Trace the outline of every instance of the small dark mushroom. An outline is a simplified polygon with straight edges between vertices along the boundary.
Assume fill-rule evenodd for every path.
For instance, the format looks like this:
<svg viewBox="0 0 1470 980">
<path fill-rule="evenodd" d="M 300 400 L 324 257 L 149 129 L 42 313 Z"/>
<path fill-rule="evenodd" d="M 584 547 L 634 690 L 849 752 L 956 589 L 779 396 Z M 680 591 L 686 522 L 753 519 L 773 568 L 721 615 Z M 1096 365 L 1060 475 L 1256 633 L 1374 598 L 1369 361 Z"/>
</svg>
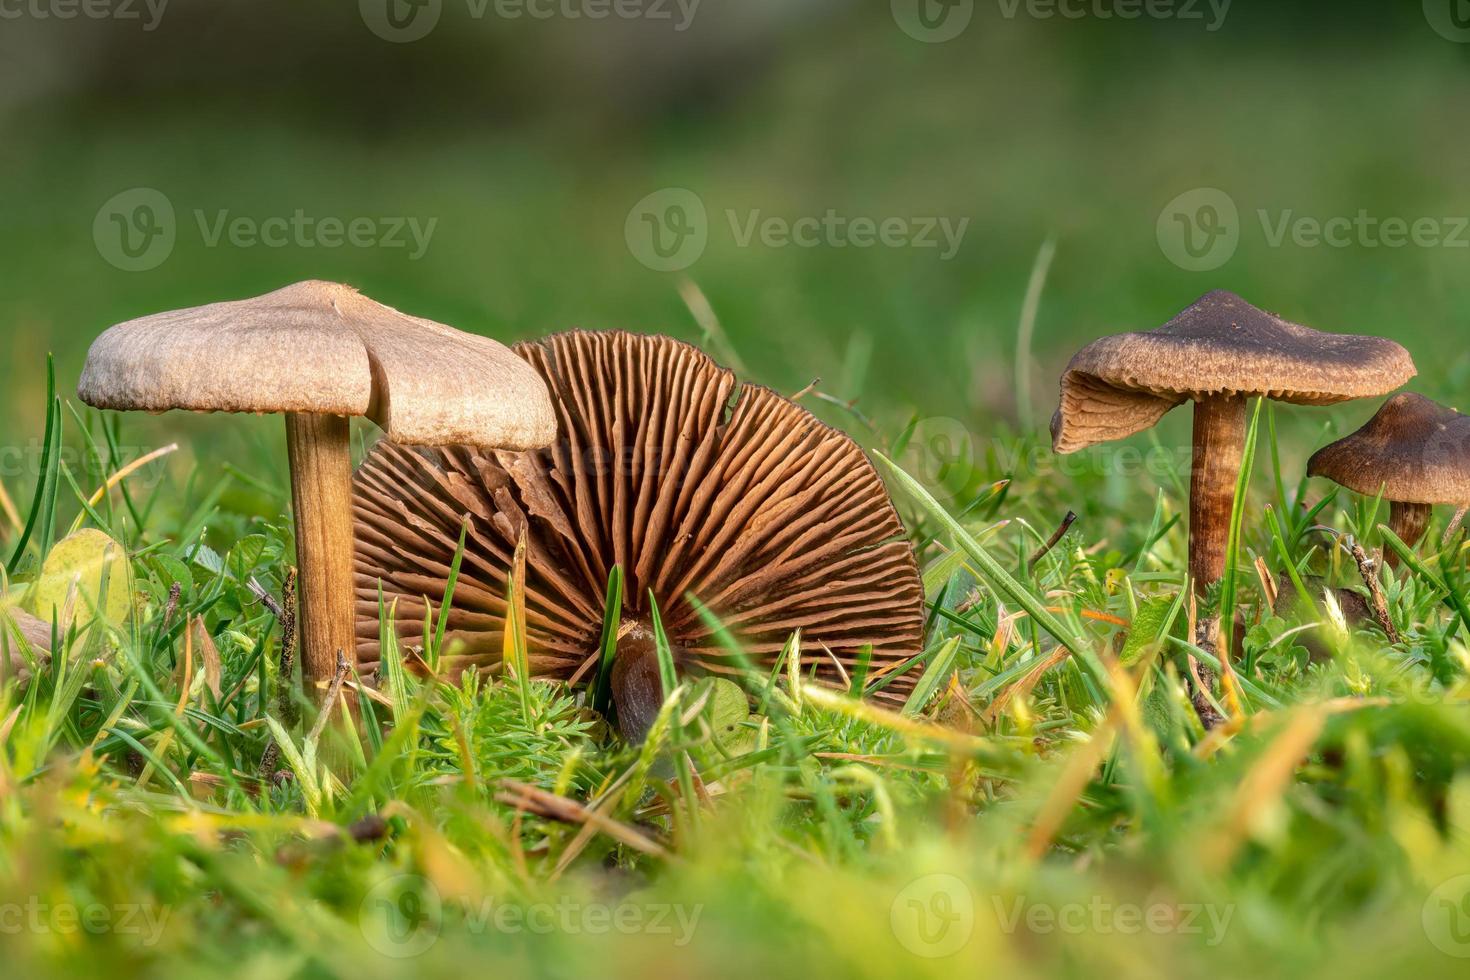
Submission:
<svg viewBox="0 0 1470 980">
<path fill-rule="evenodd" d="M 1259 309 L 1231 293 L 1219 290 L 1208 293 L 1163 326 L 1152 331 L 1103 337 L 1074 356 L 1062 378 L 1060 406 L 1051 424 L 1055 452 L 1066 454 L 1152 428 L 1167 412 L 1187 401 L 1195 402 L 1190 527 L 1190 572 L 1197 592 L 1203 594 L 1223 576 L 1231 513 L 1247 429 L 1247 399 L 1258 396 L 1301 405 L 1324 405 L 1387 394 L 1417 374 L 1409 353 L 1393 341 L 1372 337 L 1322 333 Z"/>
<path fill-rule="evenodd" d="M 1315 616 L 1315 612 L 1305 603 L 1288 574 L 1283 571 L 1277 576 L 1277 597 L 1272 610 L 1272 614 L 1286 620 L 1300 620 Z M 1345 588 L 1330 588 L 1342 612 L 1344 620 L 1350 628 L 1356 629 L 1374 622 L 1374 617 L 1367 600 L 1358 592 Z M 1326 663 L 1333 658 L 1321 636 L 1322 626 L 1316 626 L 1302 635 L 1300 642 L 1307 651 L 1311 663 Z M 1311 596 L 1323 596 L 1330 590 L 1326 580 L 1317 576 L 1304 576 L 1303 584 Z M 1237 635 L 1245 634 L 1242 629 Z"/>
<path fill-rule="evenodd" d="M 1365 496 L 1381 496 L 1390 502 L 1389 529 L 1412 549 L 1421 539 L 1428 527 L 1434 505 L 1463 506 L 1470 501 L 1470 418 L 1416 393 L 1402 393 L 1391 398 L 1360 430 L 1316 452 L 1308 463 L 1308 475 L 1325 478 Z M 1391 551 L 1386 557 L 1391 568 L 1398 564 L 1398 554 Z"/>
<path fill-rule="evenodd" d="M 765 387 L 744 385 L 695 348 L 665 337 L 577 331 L 516 347 L 550 388 L 561 431 L 551 448 L 529 452 L 479 452 L 458 446 L 436 450 L 379 443 L 355 479 L 359 660 L 369 666 L 379 660 L 379 593 L 397 609 L 396 629 L 408 647 L 421 635 L 427 602 L 439 609 L 462 527 L 468 521 L 465 555 L 447 630 L 464 654 L 452 668 L 500 669 L 509 574 L 518 541 L 526 535 L 526 644 L 533 673 L 588 682 L 596 674 L 609 573 L 617 565 L 626 576 L 613 684 L 623 730 L 636 741 L 661 705 L 651 605 L 655 601 L 679 668 L 731 674 L 739 668 L 696 603 L 703 604 L 753 658 L 769 663 L 799 629 L 807 662 L 824 682 L 843 687 L 871 648 L 870 678 L 892 670 L 922 649 L 923 590 L 912 548 L 882 482 L 857 444 Z M 912 673 L 885 686 L 881 697 L 898 703 L 914 687 Z"/>
</svg>

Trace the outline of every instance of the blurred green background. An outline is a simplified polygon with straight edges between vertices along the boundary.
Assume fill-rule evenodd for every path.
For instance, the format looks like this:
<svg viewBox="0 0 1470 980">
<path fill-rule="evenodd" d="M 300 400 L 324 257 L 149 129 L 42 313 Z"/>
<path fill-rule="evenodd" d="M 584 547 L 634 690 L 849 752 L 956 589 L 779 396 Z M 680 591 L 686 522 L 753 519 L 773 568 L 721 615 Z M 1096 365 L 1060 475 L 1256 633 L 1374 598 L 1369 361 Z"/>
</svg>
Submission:
<svg viewBox="0 0 1470 980">
<path fill-rule="evenodd" d="M 1455 403 L 1470 380 L 1470 229 L 1470 49 L 1465 4 L 1231 3 L 1180 2 L 1131 19 L 1129 3 L 1027 0 L 894 0 L 646 0 L 638 17 L 590 18 L 601 0 L 318 0 L 99 1 L 107 16 L 62 18 L 59 0 L 24 0 L 0 18 L 0 329 L 0 444 L 23 448 L 41 436 L 45 354 L 54 350 L 62 390 L 71 395 L 90 340 L 108 324 L 158 310 L 253 295 L 305 277 L 342 280 L 393 306 L 507 340 L 575 327 L 620 327 L 706 339 L 679 288 L 697 283 L 729 338 L 715 353 L 787 393 L 821 377 L 823 390 L 892 425 L 914 416 L 949 416 L 977 434 L 1046 421 L 1060 368 L 1078 344 L 1103 333 L 1154 326 L 1210 288 L 1223 287 L 1318 328 L 1389 335 L 1409 346 L 1421 365 L 1420 389 Z M 737 231 L 757 215 L 790 220 L 827 215 L 969 224 L 953 257 L 942 248 L 741 245 Z M 127 423 L 140 447 L 184 438 L 178 466 L 234 460 L 271 488 L 281 441 L 278 422 L 176 416 Z M 707 248 L 683 271 L 658 271 L 639 261 L 637 204 L 667 187 L 691 190 L 706 211 Z M 1431 221 L 1440 243 L 1393 246 L 1358 230 L 1332 244 L 1272 235 L 1281 221 L 1358 217 Z M 371 243 L 330 245 L 315 226 L 280 245 L 212 235 L 221 220 L 260 230 L 299 214 L 312 221 L 367 219 Z M 1045 242 L 1056 246 L 1037 310 L 1026 390 L 1015 370 L 1027 284 Z M 1177 263 L 1184 220 L 1205 247 L 1204 270 Z M 0 477 L 24 507 L 34 476 L 11 464 Z M 1203 213 L 1202 188 L 1222 190 L 1239 214 Z M 1358 404 L 1330 416 L 1355 425 L 1376 407 Z M 139 261 L 120 251 L 125 230 L 144 253 Z M 432 232 L 421 250 L 399 222 Z M 1188 419 L 1172 418 L 1164 438 L 1181 439 Z M 162 199 L 174 218 L 135 212 Z M 1306 413 L 1313 438 L 1327 415 Z"/>
</svg>

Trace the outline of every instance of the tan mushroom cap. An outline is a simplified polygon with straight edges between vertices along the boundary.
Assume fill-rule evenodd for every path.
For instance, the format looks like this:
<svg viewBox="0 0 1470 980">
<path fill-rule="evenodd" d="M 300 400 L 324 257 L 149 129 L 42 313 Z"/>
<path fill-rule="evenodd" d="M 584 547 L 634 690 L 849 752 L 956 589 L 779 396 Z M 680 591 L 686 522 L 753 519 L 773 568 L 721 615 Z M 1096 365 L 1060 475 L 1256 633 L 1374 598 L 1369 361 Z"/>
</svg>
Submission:
<svg viewBox="0 0 1470 980">
<path fill-rule="evenodd" d="M 1062 377 L 1061 403 L 1052 423 L 1054 449 L 1064 454 L 1147 430 L 1182 402 L 1220 396 L 1266 397 L 1295 404 L 1320 405 L 1389 394 L 1418 373 L 1405 348 L 1384 338 L 1324 333 L 1263 311 L 1230 292 L 1219 290 L 1208 293 L 1163 326 L 1148 332 L 1126 333 L 1100 339 L 1077 353 Z"/>
<path fill-rule="evenodd" d="M 178 409 L 200 412 L 303 413 L 371 418 L 395 441 L 427 445 L 462 444 L 529 450 L 555 438 L 555 417 L 545 384 L 533 369 L 500 343 L 394 310 L 340 284 L 308 280 L 258 297 L 145 316 L 110 328 L 91 346 L 78 391 L 83 402 L 98 408 L 159 412 Z"/>
<path fill-rule="evenodd" d="M 522 532 L 526 537 L 526 631 L 531 667 L 537 674 L 586 681 L 599 656 L 606 587 L 614 565 L 624 570 L 624 627 L 647 620 L 655 600 L 668 636 L 698 666 L 715 673 L 737 669 L 718 632 L 691 598 L 705 605 L 757 660 L 770 664 L 797 629 L 819 679 L 842 688 L 871 648 L 870 677 L 892 680 L 879 696 L 897 702 L 912 690 L 919 671 L 900 672 L 923 647 L 924 591 L 912 547 L 883 484 L 859 445 L 794 403 L 765 388 L 742 383 L 696 348 L 666 337 L 576 331 L 515 348 L 549 383 L 562 429 L 547 449 L 522 453 L 413 448 L 380 443 L 357 474 L 354 492 L 359 660 L 366 670 L 379 661 L 380 598 L 393 608 L 404 651 L 414 648 L 427 606 L 441 608 L 463 524 L 468 519 L 467 541 L 446 635 L 463 645 L 460 665 L 496 670 L 504 643 L 508 576 Z"/>
<path fill-rule="evenodd" d="M 1374 497 L 1381 492 L 1387 501 L 1431 505 L 1458 505 L 1470 503 L 1470 418 L 1418 394 L 1404 393 L 1392 397 L 1362 429 L 1316 452 L 1308 463 L 1308 475 L 1325 478 L 1358 493 Z"/>
</svg>

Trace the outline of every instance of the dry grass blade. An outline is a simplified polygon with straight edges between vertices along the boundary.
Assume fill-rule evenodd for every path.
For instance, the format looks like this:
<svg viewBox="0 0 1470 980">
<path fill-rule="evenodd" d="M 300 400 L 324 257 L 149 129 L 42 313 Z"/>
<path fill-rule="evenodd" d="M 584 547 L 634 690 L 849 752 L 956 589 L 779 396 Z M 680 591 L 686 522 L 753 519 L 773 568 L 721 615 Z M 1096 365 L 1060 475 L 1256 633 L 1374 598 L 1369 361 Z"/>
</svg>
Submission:
<svg viewBox="0 0 1470 980">
<path fill-rule="evenodd" d="M 1114 718 L 1110 717 L 1092 736 L 1088 741 L 1073 751 L 1037 814 L 1028 837 L 1025 850 L 1031 860 L 1038 860 L 1045 855 L 1067 818 L 1074 810 L 1076 802 L 1091 781 L 1098 766 L 1111 749 L 1115 738 Z"/>
<path fill-rule="evenodd" d="M 1240 783 L 1233 800 L 1218 827 L 1203 842 L 1199 852 L 1206 871 L 1219 873 L 1232 861 L 1268 808 L 1276 804 L 1291 785 L 1294 774 L 1320 735 L 1328 713 L 1319 706 L 1308 706 L 1292 712 L 1281 731 Z"/>
<path fill-rule="evenodd" d="M 591 836 L 599 833 L 642 853 L 661 858 L 670 857 L 668 849 L 636 829 L 607 816 L 603 809 L 612 806 L 612 800 L 606 801 L 601 808 L 590 808 L 578 802 L 521 782 L 507 779 L 502 781 L 496 793 L 497 801 L 516 810 L 559 822 L 582 826 L 583 830 L 568 847 L 558 867 L 563 867 L 584 848 Z"/>
</svg>

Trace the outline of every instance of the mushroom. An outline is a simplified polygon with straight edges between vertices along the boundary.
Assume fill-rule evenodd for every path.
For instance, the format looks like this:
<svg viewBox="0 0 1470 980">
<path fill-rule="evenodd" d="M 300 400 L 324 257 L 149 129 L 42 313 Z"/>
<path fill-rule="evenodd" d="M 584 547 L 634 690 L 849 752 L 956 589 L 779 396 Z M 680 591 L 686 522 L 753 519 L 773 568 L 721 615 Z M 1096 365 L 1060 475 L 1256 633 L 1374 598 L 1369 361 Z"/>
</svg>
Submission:
<svg viewBox="0 0 1470 980">
<path fill-rule="evenodd" d="M 355 645 L 352 569 L 351 468 L 349 417 L 367 417 L 383 428 L 390 439 L 423 444 L 461 443 L 519 449 L 544 446 L 555 436 L 555 420 L 545 386 L 537 375 L 499 343 L 391 309 L 344 285 L 309 280 L 255 298 L 145 316 L 110 328 L 91 347 L 80 382 L 80 399 L 94 407 L 114 410 L 284 413 L 295 513 L 305 676 L 319 684 L 334 675 L 339 651 L 350 658 Z"/>
<path fill-rule="evenodd" d="M 1247 433 L 1246 407 L 1249 397 L 1263 397 L 1302 405 L 1325 405 L 1392 392 L 1417 374 L 1407 350 L 1387 339 L 1322 333 L 1258 309 L 1232 293 L 1220 290 L 1208 293 L 1164 325 L 1152 331 L 1108 336 L 1087 346 L 1073 358 L 1062 377 L 1060 406 L 1051 424 L 1055 452 L 1066 454 L 1146 430 L 1183 402 L 1194 401 L 1189 570 L 1197 593 L 1202 595 L 1223 576 L 1233 501 Z"/>
<path fill-rule="evenodd" d="M 1381 495 L 1391 503 L 1389 529 L 1412 549 L 1428 529 L 1434 504 L 1462 507 L 1470 501 L 1470 418 L 1414 392 L 1393 396 L 1360 430 L 1316 452 L 1308 463 L 1308 476 L 1326 478 L 1354 492 L 1370 496 Z M 1398 565 L 1397 553 L 1386 555 L 1390 568 Z"/>
<path fill-rule="evenodd" d="M 30 665 L 22 652 L 18 638 L 28 644 L 34 657 L 43 665 L 49 661 L 53 630 L 51 624 L 43 621 L 16 607 L 0 604 L 0 646 L 8 651 L 8 672 L 2 676 L 15 678 L 24 683 L 30 678 Z"/>
<path fill-rule="evenodd" d="M 621 727 L 636 742 L 659 707 L 654 605 L 680 669 L 733 674 L 739 668 L 701 604 L 757 659 L 773 661 L 796 630 L 819 680 L 844 688 L 866 660 L 869 680 L 894 673 L 880 696 L 897 703 L 914 687 L 913 675 L 898 670 L 923 646 L 924 598 L 916 561 L 897 513 L 871 463 L 854 442 L 771 390 L 744 384 L 693 347 L 666 337 L 576 331 L 514 348 L 547 380 L 561 427 L 556 443 L 540 451 L 479 453 L 466 448 L 377 447 L 357 474 L 355 499 L 359 654 L 364 665 L 379 660 L 380 590 L 404 639 L 420 636 L 427 610 L 444 604 L 446 581 L 464 527 L 467 541 L 447 627 L 462 652 L 450 667 L 499 670 L 505 625 L 508 573 L 523 533 L 526 541 L 526 636 L 531 671 L 575 683 L 597 674 L 609 575 L 616 566 L 625 575 L 612 681 Z"/>
</svg>

